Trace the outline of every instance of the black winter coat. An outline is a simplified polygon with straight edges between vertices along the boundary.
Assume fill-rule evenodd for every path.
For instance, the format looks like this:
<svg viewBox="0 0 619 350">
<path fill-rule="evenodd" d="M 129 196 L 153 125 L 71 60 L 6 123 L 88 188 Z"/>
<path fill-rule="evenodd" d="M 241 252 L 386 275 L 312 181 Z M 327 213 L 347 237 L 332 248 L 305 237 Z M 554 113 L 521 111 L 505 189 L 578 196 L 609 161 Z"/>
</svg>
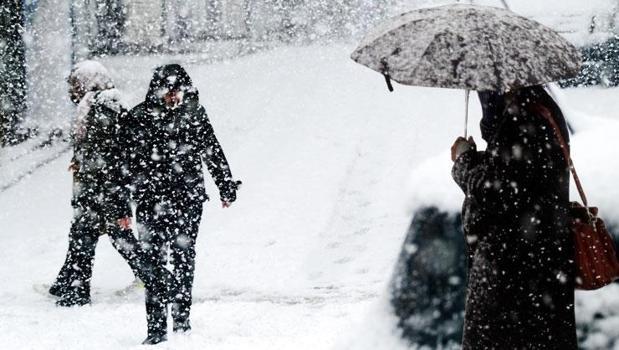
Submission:
<svg viewBox="0 0 619 350">
<path fill-rule="evenodd" d="M 574 314 L 573 241 L 568 231 L 569 172 L 558 142 L 549 123 L 533 108 L 508 101 L 496 128 L 486 137 L 487 149 L 482 152 L 470 150 L 460 155 L 453 166 L 452 175 L 466 196 L 463 208 L 463 222 L 469 255 L 468 283 L 463 342 L 463 349 L 477 350 L 488 349 L 577 349 Z M 568 134 L 560 110 L 553 104 L 549 107 L 566 138 Z"/>
<path fill-rule="evenodd" d="M 121 170 L 123 154 L 121 147 L 119 129 L 121 120 L 126 111 L 117 99 L 117 90 L 111 89 L 96 92 L 92 98 L 92 102 L 88 113 L 81 122 L 83 126 L 83 132 L 79 135 L 74 132 L 72 136 L 74 153 L 72 162 L 77 165 L 78 170 L 74 172 L 74 190 L 72 202 L 73 206 L 98 213 L 104 216 L 106 220 L 111 221 L 131 215 L 129 203 L 129 190 L 124 186 L 125 182 Z"/>
<path fill-rule="evenodd" d="M 156 203 L 165 198 L 192 201 L 205 201 L 207 197 L 205 189 L 202 161 L 206 164 L 219 190 L 222 201 L 234 202 L 236 188 L 226 158 L 210 123 L 204 107 L 199 104 L 198 92 L 191 85 L 191 81 L 183 70 L 174 72 L 175 83 L 180 84 L 177 88 L 182 88 L 184 93 L 183 103 L 175 109 L 168 109 L 164 105 L 157 90 L 165 86 L 173 74 L 164 66 L 156 72 L 147 96 L 146 100 L 131 110 L 123 126 L 127 168 L 128 175 L 135 191 L 134 198 L 138 203 Z"/>
</svg>

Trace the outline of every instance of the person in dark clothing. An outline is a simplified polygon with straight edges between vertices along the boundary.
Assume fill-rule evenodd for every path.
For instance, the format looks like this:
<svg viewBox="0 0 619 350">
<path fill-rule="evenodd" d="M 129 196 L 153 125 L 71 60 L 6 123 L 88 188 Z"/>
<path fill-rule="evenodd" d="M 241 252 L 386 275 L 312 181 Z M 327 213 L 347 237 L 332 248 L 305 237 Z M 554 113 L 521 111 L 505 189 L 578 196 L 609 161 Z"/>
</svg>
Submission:
<svg viewBox="0 0 619 350">
<path fill-rule="evenodd" d="M 569 171 L 559 143 L 550 124 L 543 116 L 542 109 L 551 113 L 565 138 L 569 137 L 565 120 L 558 106 L 541 86 L 516 89 L 503 94 L 495 92 L 479 92 L 483 113 L 481 124 L 482 135 L 487 144 L 487 150 L 478 152 L 472 139 L 459 138 L 452 147 L 453 177 L 466 196 L 463 207 L 463 224 L 468 250 L 468 281 L 462 349 L 577 349 L 574 309 L 574 254 L 573 239 L 568 230 L 569 186 Z"/>
<path fill-rule="evenodd" d="M 174 332 L 188 332 L 191 328 L 189 321 L 195 262 L 195 245 L 201 218 L 203 202 L 207 200 L 202 163 L 205 163 L 219 190 L 222 207 L 228 207 L 236 198 L 236 191 L 240 182 L 234 181 L 226 159 L 203 106 L 199 102 L 198 92 L 193 86 L 190 77 L 181 66 L 174 64 L 158 67 L 155 71 L 145 101 L 132 109 L 122 130 L 128 134 L 124 137 L 126 154 L 127 172 L 133 183 L 133 198 L 137 205 L 137 220 L 141 242 L 148 253 L 151 268 L 157 268 L 166 265 L 169 246 L 174 278 L 172 289 L 176 290 L 176 296 L 171 302 Z M 146 302 L 148 336 L 143 344 L 155 344 L 167 340 L 167 301 L 157 297 L 158 291 L 147 287 Z"/>
<path fill-rule="evenodd" d="M 49 293 L 58 297 L 57 305 L 62 306 L 84 305 L 90 302 L 90 283 L 95 250 L 99 236 L 107 233 L 113 245 L 129 264 L 135 275 L 142 279 L 145 285 L 158 285 L 161 290 L 169 276 L 165 276 L 162 280 L 154 278 L 155 274 L 149 273 L 144 269 L 145 261 L 137 240 L 130 229 L 131 221 L 131 212 L 128 189 L 124 185 L 124 178 L 120 171 L 122 153 L 119 148 L 118 131 L 121 115 L 126 112 L 120 101 L 120 93 L 114 86 L 108 72 L 100 63 L 93 61 L 84 61 L 77 64 L 69 76 L 70 94 L 72 101 L 78 104 L 77 115 L 72 134 L 74 156 L 69 168 L 73 173 L 73 198 L 74 216 L 69 235 L 69 247 L 65 261 L 55 281 L 49 289 Z"/>
</svg>

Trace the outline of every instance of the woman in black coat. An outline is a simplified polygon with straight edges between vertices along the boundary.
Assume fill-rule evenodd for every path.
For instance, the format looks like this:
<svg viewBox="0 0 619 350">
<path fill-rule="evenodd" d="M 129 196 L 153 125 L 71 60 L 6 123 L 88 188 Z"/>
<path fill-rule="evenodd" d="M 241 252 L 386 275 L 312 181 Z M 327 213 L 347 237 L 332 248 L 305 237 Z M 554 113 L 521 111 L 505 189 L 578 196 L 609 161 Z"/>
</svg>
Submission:
<svg viewBox="0 0 619 350">
<path fill-rule="evenodd" d="M 468 248 L 469 270 L 463 341 L 463 349 L 577 349 L 574 309 L 573 259 L 574 255 L 573 241 L 568 229 L 569 183 L 569 171 L 558 141 L 550 124 L 543 116 L 543 109 L 551 113 L 567 141 L 568 135 L 566 124 L 560 109 L 542 87 L 537 86 L 515 90 L 504 94 L 492 92 L 479 92 L 483 113 L 481 124 L 482 136 L 488 145 L 485 151 L 477 152 L 473 140 L 458 139 L 452 149 L 452 157 L 455 161 L 452 171 L 453 178 L 467 196 L 463 206 L 463 222 Z"/>
<path fill-rule="evenodd" d="M 174 294 L 172 298 L 161 298 L 167 291 L 154 288 L 146 288 L 146 301 L 148 336 L 143 344 L 157 344 L 167 339 L 168 304 L 171 304 L 173 331 L 183 333 L 191 330 L 189 317 L 192 303 L 192 290 L 195 267 L 195 246 L 202 215 L 203 202 L 207 200 L 204 178 L 204 163 L 219 190 L 220 199 L 223 207 L 229 207 L 236 199 L 236 191 L 240 182 L 234 181 L 226 158 L 213 130 L 205 109 L 200 103 L 198 93 L 186 71 L 178 64 L 160 66 L 155 70 L 145 101 L 134 107 L 126 118 L 123 136 L 127 173 L 133 188 L 132 198 L 137 203 L 136 216 L 141 242 L 145 248 L 148 264 L 156 274 L 170 262 L 173 267 L 173 284 L 167 288 Z"/>
</svg>

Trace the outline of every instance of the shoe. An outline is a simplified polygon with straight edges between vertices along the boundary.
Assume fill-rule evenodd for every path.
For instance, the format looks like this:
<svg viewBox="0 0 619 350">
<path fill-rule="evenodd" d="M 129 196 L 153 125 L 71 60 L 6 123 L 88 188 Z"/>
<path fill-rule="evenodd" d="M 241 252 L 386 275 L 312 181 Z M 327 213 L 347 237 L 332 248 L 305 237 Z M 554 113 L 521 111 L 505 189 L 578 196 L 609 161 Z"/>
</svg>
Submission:
<svg viewBox="0 0 619 350">
<path fill-rule="evenodd" d="M 184 319 L 186 320 L 178 320 L 180 321 L 175 320 L 173 324 L 173 332 L 178 333 L 189 334 L 191 331 L 191 327 L 190 323 L 188 319 Z"/>
<path fill-rule="evenodd" d="M 91 302 L 89 294 L 84 293 L 73 290 L 71 290 L 60 296 L 60 298 L 56 301 L 56 305 L 63 307 L 82 306 L 88 304 Z"/>
<path fill-rule="evenodd" d="M 146 339 L 142 342 L 142 345 L 152 345 L 159 344 L 159 343 L 167 341 L 167 336 L 165 333 L 161 332 L 157 332 L 155 333 L 149 334 Z"/>
<path fill-rule="evenodd" d="M 65 294 L 66 288 L 66 287 L 58 283 L 53 283 L 49 289 L 48 292 L 53 296 L 58 297 L 62 297 L 63 294 Z"/>
</svg>

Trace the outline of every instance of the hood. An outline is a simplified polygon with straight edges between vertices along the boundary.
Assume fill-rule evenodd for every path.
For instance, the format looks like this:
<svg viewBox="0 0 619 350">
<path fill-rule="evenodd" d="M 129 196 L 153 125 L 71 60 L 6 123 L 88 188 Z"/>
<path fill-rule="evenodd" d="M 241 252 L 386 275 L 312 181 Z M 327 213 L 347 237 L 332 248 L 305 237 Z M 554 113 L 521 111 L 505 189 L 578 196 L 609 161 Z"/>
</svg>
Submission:
<svg viewBox="0 0 619 350">
<path fill-rule="evenodd" d="M 182 104 L 195 101 L 197 97 L 197 91 L 193 86 L 192 81 L 188 74 L 183 67 L 177 64 L 168 64 L 156 68 L 152 77 L 146 97 L 146 104 L 150 107 L 160 107 L 164 105 L 163 97 L 169 90 L 179 90 L 185 93 L 185 95 Z"/>
<path fill-rule="evenodd" d="M 482 109 L 483 116 L 480 123 L 480 127 L 483 139 L 490 142 L 498 131 L 507 110 L 511 108 L 519 109 L 524 108 L 525 110 L 531 106 L 540 105 L 549 109 L 559 126 L 561 127 L 564 137 L 568 138 L 568 131 L 566 123 L 560 108 L 553 99 L 547 92 L 543 86 L 537 85 L 516 89 L 504 94 L 499 92 L 489 91 L 479 91 L 478 94 Z"/>
<path fill-rule="evenodd" d="M 102 64 L 96 61 L 86 60 L 78 63 L 74 66 L 69 76 L 69 80 L 74 79 L 80 82 L 85 91 L 84 92 L 105 90 L 114 88 L 113 81 L 109 72 Z"/>
<path fill-rule="evenodd" d="M 498 130 L 501 123 L 506 106 L 504 94 L 494 91 L 478 91 L 478 94 L 482 109 L 482 118 L 480 122 L 480 126 L 482 138 L 487 142 L 490 142 Z"/>
</svg>

